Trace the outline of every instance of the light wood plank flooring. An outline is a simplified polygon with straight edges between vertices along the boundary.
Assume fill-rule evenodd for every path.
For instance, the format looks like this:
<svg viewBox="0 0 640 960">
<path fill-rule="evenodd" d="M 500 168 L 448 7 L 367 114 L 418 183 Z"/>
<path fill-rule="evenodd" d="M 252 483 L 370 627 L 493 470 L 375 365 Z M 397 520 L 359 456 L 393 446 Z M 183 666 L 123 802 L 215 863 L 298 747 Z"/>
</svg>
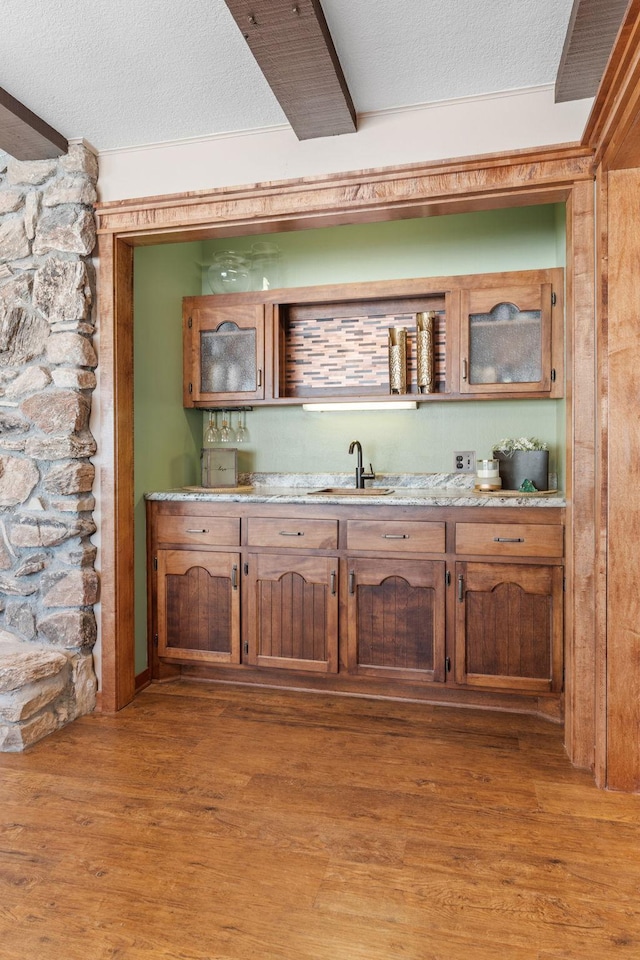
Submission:
<svg viewBox="0 0 640 960">
<path fill-rule="evenodd" d="M 0 957 L 4 960 L 553 960 L 604 960 L 640 957 L 640 798 L 597 791 L 589 774 L 572 769 L 563 752 L 561 728 L 535 719 L 496 713 L 181 682 L 150 687 L 119 715 L 84 717 L 22 755 L 0 755 Z"/>
</svg>

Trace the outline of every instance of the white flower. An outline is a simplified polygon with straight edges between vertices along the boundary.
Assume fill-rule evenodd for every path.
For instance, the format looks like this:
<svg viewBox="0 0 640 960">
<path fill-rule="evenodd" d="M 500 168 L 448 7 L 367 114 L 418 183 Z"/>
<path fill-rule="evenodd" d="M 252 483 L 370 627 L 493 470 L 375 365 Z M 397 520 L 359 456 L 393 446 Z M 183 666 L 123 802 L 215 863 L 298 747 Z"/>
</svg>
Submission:
<svg viewBox="0 0 640 960">
<path fill-rule="evenodd" d="M 535 437 L 528 438 L 526 437 L 508 438 L 498 441 L 492 449 L 507 454 L 517 451 L 533 451 L 548 450 L 548 443 Z"/>
</svg>

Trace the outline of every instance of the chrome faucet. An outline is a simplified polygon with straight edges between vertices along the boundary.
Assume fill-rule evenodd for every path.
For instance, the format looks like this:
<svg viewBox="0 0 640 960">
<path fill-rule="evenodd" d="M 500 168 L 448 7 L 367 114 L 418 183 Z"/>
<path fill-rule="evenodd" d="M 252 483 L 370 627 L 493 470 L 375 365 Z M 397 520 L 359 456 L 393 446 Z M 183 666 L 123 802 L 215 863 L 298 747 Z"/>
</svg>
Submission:
<svg viewBox="0 0 640 960">
<path fill-rule="evenodd" d="M 357 464 L 355 474 L 355 485 L 357 489 L 363 489 L 365 480 L 375 480 L 375 475 L 371 462 L 369 466 L 369 473 L 364 472 L 362 457 L 362 448 L 360 442 L 356 440 L 352 442 L 349 447 L 349 454 L 353 454 L 355 448 L 357 455 Z"/>
</svg>

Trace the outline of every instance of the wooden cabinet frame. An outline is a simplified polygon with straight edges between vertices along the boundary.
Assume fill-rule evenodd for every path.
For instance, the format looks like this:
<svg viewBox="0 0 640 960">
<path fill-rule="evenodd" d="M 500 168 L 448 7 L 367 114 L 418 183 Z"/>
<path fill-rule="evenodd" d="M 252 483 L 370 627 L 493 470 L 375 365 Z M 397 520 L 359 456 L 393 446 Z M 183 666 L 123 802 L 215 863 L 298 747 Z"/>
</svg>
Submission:
<svg viewBox="0 0 640 960">
<path fill-rule="evenodd" d="M 336 400 L 408 399 L 421 403 L 448 399 L 519 398 L 562 397 L 564 392 L 564 270 L 554 269 L 332 285 L 259 292 L 184 298 L 183 305 L 183 400 L 185 407 L 234 407 L 250 401 L 258 405 L 296 404 Z M 485 295 L 493 302 L 508 301 L 531 303 L 541 310 L 541 377 L 539 382 L 470 384 L 466 375 L 469 353 L 469 327 L 467 315 L 470 300 Z M 199 333 L 229 321 L 260 330 L 263 311 L 273 317 L 264 340 L 264 385 L 253 393 L 202 393 L 198 385 L 201 377 Z M 415 313 L 432 310 L 438 314 L 435 349 L 436 392 L 422 395 L 418 390 L 415 351 Z M 407 394 L 389 396 L 387 340 L 388 325 L 406 324 L 409 344 Z M 354 338 L 353 352 L 344 356 L 350 336 Z M 345 316 L 354 320 L 347 325 L 343 326 Z"/>
</svg>

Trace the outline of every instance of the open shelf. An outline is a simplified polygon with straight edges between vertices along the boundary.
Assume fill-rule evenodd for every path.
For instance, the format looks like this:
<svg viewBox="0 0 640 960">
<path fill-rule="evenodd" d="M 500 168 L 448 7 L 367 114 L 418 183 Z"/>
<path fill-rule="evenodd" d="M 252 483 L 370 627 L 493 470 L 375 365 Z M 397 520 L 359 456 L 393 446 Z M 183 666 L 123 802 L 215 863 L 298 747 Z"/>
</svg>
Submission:
<svg viewBox="0 0 640 960">
<path fill-rule="evenodd" d="M 446 378 L 446 326 L 444 294 L 420 298 L 385 300 L 315 304 L 291 304 L 280 308 L 280 338 L 279 393 L 281 398 L 307 399 L 346 396 L 389 397 L 388 331 L 391 326 L 407 327 L 407 395 L 420 396 L 416 382 L 416 313 L 434 311 L 437 315 L 434 326 L 434 354 L 436 391 L 444 390 Z"/>
</svg>

